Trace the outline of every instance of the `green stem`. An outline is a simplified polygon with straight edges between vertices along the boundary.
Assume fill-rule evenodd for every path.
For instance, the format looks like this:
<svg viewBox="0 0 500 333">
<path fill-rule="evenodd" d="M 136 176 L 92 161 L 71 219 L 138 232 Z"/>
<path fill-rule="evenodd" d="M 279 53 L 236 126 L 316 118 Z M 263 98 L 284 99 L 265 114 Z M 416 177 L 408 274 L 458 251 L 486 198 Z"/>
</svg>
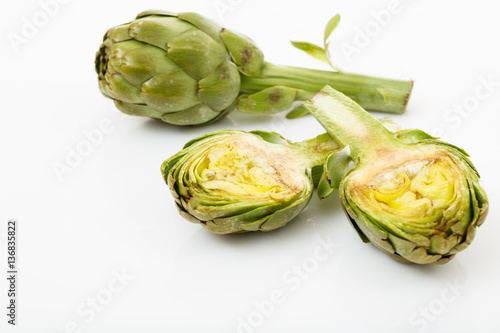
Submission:
<svg viewBox="0 0 500 333">
<path fill-rule="evenodd" d="M 306 107 L 323 126 L 339 145 L 344 146 L 348 145 L 350 147 L 352 156 L 365 157 L 395 148 L 394 135 L 379 122 L 361 107 L 352 100 L 343 94 L 329 87 L 325 87 L 311 100 L 304 103 Z"/>
<path fill-rule="evenodd" d="M 350 97 L 364 108 L 373 111 L 381 111 L 395 113 L 401 113 L 405 110 L 413 85 L 413 81 L 394 80 L 362 75 L 342 72 L 334 72 L 317 70 L 286 66 L 278 66 L 267 62 L 263 67 L 259 77 L 251 77 L 242 75 L 240 89 L 242 93 L 248 94 L 252 94 L 267 88 L 278 86 L 284 86 L 299 89 L 298 100 L 305 100 L 311 98 L 327 84 Z"/>
<path fill-rule="evenodd" d="M 300 142 L 292 143 L 292 148 L 299 156 L 304 162 L 306 166 L 313 168 L 312 167 L 324 164 L 326 157 L 333 151 L 339 149 L 339 145 L 334 141 L 328 133 L 324 133 L 314 138 Z"/>
</svg>

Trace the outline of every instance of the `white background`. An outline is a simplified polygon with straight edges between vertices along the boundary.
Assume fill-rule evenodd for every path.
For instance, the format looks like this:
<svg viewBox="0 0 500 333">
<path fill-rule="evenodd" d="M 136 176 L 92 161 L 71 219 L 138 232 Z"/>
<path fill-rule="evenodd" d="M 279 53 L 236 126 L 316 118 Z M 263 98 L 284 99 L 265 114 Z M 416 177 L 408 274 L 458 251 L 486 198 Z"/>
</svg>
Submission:
<svg viewBox="0 0 500 333">
<path fill-rule="evenodd" d="M 2 59 L 0 140 L 2 156 L 0 174 L 1 270 L 6 271 L 5 228 L 8 218 L 19 220 L 19 267 L 18 326 L 6 325 L 7 284 L 3 276 L 0 284 L 1 332 L 456 332 L 499 332 L 498 301 L 500 296 L 499 231 L 497 203 L 500 198 L 499 158 L 500 83 L 499 2 L 485 0 L 405 1 L 382 27 L 374 15 L 388 8 L 389 1 L 311 0 L 303 2 L 234 0 L 132 1 L 61 1 L 51 17 L 43 23 L 43 6 L 36 0 L 2 1 L 1 39 Z M 371 245 L 363 244 L 342 213 L 337 194 L 322 202 L 314 198 L 307 209 L 287 227 L 273 232 L 228 236 L 213 235 L 199 226 L 185 221 L 176 213 L 173 201 L 159 171 L 160 164 L 187 141 L 206 132 L 225 128 L 274 130 L 293 141 L 303 140 L 324 132 L 311 115 L 292 122 L 280 117 L 254 117 L 235 113 L 223 120 L 203 127 L 182 128 L 147 119 L 124 116 L 115 111 L 112 102 L 99 94 L 93 59 L 107 28 L 132 20 L 138 12 L 150 8 L 201 13 L 251 37 L 262 48 L 268 62 L 327 69 L 290 45 L 289 40 L 304 40 L 321 44 L 324 25 L 337 12 L 343 17 L 334 39 L 333 60 L 347 71 L 416 81 L 406 114 L 393 117 L 404 128 L 421 128 L 467 150 L 479 171 L 491 205 L 489 216 L 470 247 L 445 266 L 404 265 L 393 261 Z M 86 140 L 84 133 L 97 129 L 103 120 L 112 127 L 82 160 L 59 180 L 53 168 L 54 163 L 65 163 L 68 152 Z M 16 47 L 8 40 L 14 35 L 22 36 L 22 26 L 38 18 L 38 29 Z M 344 52 L 348 44 L 358 50 L 354 55 Z M 368 31 L 371 36 L 361 44 L 361 31 Z M 328 253 L 319 241 L 334 244 Z M 127 274 L 125 283 L 115 279 L 118 274 Z M 476 97 L 477 89 L 490 94 Z M 277 303 L 271 303 L 274 295 L 281 294 Z"/>
</svg>

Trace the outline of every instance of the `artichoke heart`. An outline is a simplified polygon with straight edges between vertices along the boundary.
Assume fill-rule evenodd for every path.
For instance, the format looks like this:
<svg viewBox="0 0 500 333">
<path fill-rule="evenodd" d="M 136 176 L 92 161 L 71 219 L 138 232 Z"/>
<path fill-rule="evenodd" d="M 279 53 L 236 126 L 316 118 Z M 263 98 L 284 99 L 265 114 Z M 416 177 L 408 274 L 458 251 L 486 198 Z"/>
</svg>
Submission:
<svg viewBox="0 0 500 333">
<path fill-rule="evenodd" d="M 297 180 L 302 176 L 294 166 L 286 162 L 287 156 L 282 151 L 271 149 L 264 151 L 255 146 L 256 137 L 246 141 L 241 135 L 234 135 L 227 138 L 227 140 L 211 147 L 205 152 L 205 156 L 198 166 L 196 172 L 200 177 L 200 187 L 204 190 L 217 190 L 229 195 L 247 195 L 252 199 L 270 199 L 276 201 L 282 201 L 294 195 L 303 189 L 303 184 Z"/>
<path fill-rule="evenodd" d="M 452 227 L 458 223 L 470 220 L 470 201 L 467 195 L 467 181 L 466 176 L 460 172 L 460 167 L 445 151 L 438 151 L 439 155 L 431 159 L 409 161 L 393 169 L 386 169 L 365 184 L 355 187 L 355 173 L 351 178 L 346 190 L 351 192 L 361 210 L 366 214 L 379 217 L 377 222 L 382 229 L 395 233 L 407 239 L 411 239 L 423 246 L 429 245 L 428 237 L 435 235 L 445 238 L 456 235 L 462 238 L 467 230 L 463 228 Z M 420 235 L 427 237 L 420 242 Z"/>
</svg>

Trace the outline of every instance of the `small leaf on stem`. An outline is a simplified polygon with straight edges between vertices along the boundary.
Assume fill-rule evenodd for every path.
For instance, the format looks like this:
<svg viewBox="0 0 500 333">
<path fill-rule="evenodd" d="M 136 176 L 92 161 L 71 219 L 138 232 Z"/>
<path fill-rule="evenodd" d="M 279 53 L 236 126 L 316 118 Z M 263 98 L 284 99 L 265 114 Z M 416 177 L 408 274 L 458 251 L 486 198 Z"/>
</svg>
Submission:
<svg viewBox="0 0 500 333">
<path fill-rule="evenodd" d="M 316 59 L 326 63 L 328 64 L 329 62 L 326 56 L 325 51 L 324 49 L 314 44 L 306 42 L 292 41 L 291 40 L 292 45 L 297 48 L 303 51 Z"/>
</svg>

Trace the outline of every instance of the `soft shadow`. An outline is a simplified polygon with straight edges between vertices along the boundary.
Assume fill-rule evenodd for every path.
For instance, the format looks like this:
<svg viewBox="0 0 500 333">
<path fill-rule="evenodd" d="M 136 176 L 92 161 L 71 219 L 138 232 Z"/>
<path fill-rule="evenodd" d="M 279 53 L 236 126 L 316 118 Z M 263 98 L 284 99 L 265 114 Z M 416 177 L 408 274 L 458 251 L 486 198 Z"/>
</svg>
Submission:
<svg viewBox="0 0 500 333">
<path fill-rule="evenodd" d="M 195 132 L 197 127 L 195 126 L 181 126 L 169 124 L 157 119 L 151 119 L 151 118 L 144 121 L 141 127 L 149 131 L 159 132 L 178 133 Z"/>
<path fill-rule="evenodd" d="M 201 132 L 206 133 L 223 129 L 237 129 L 242 127 L 243 124 L 245 127 L 252 126 L 250 127 L 260 128 L 274 121 L 283 121 L 285 114 L 271 115 L 254 115 L 237 112 L 234 112 L 229 115 L 222 118 L 214 122 L 205 124 L 183 126 L 170 124 L 157 119 L 153 119 L 149 118 L 144 121 L 141 127 L 151 131 L 162 132 L 166 131 L 170 133 L 190 133 L 188 132 L 196 133 Z"/>
<path fill-rule="evenodd" d="M 219 125 L 224 128 L 238 128 L 242 126 L 253 128 L 261 128 L 264 126 L 268 126 L 270 122 L 282 122 L 285 117 L 285 113 L 281 113 L 273 115 L 257 114 L 247 114 L 235 111 L 229 115 L 220 120 L 219 121 Z"/>
<path fill-rule="evenodd" d="M 322 200 L 318 200 L 318 211 L 324 215 L 338 214 L 336 213 L 341 212 L 343 213 L 343 209 L 341 203 L 341 201 L 339 195 L 339 191 L 337 190 L 327 198 L 326 198 Z"/>
<path fill-rule="evenodd" d="M 441 265 L 425 264 L 411 264 L 397 263 L 402 265 L 406 269 L 413 271 L 414 274 L 424 276 L 431 276 L 435 278 L 444 279 L 450 276 L 462 277 L 466 275 L 466 272 L 461 265 L 459 260 L 455 258 L 449 262 L 445 264 Z"/>
<path fill-rule="evenodd" d="M 232 247 L 252 247 L 264 243 L 301 243 L 309 241 L 311 237 L 321 234 L 329 234 L 334 226 L 332 222 L 339 220 L 344 223 L 349 223 L 344 215 L 337 196 L 332 195 L 332 197 L 325 200 L 319 200 L 315 194 L 306 208 L 296 217 L 285 226 L 271 231 L 265 232 L 259 231 L 239 234 L 219 235 L 213 234 L 206 230 L 201 230 L 206 233 L 200 237 L 204 237 L 204 241 L 222 243 Z"/>
</svg>

